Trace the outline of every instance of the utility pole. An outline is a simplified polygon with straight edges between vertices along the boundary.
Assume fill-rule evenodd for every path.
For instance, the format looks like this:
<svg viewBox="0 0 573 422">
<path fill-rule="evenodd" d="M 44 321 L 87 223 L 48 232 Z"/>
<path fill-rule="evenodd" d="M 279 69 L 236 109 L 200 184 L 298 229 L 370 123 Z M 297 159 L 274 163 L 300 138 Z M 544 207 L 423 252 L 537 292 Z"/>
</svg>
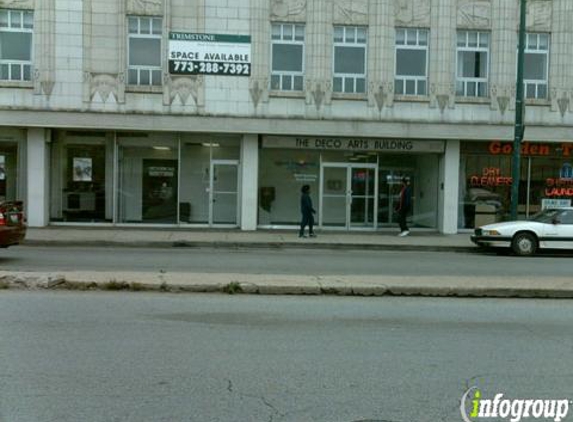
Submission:
<svg viewBox="0 0 573 422">
<path fill-rule="evenodd" d="M 525 129 L 524 118 L 525 113 L 523 76 L 525 39 L 526 37 L 526 0 L 520 0 L 520 21 L 519 32 L 518 55 L 517 70 L 516 93 L 515 121 L 513 150 L 512 159 L 512 174 L 511 197 L 510 211 L 512 220 L 516 220 L 518 213 L 520 171 L 521 145 L 523 138 Z"/>
</svg>

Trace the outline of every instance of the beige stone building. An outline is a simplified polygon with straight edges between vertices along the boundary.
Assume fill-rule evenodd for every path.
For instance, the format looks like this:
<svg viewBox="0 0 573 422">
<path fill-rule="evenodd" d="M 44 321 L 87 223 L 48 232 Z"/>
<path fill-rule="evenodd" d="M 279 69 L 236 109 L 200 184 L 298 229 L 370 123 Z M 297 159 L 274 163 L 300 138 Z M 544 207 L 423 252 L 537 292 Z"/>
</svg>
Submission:
<svg viewBox="0 0 573 422">
<path fill-rule="evenodd" d="M 413 189 L 412 227 L 451 233 L 507 217 L 511 179 L 511 142 L 513 138 L 519 0 L 142 0 L 0 0 L 0 197 L 25 200 L 30 226 L 57 224 L 130 226 L 276 228 L 298 226 L 300 186 L 308 183 L 317 209 L 316 223 L 325 230 L 376 230 L 396 226 L 394 207 L 402 177 L 410 179 Z M 569 203 L 573 195 L 573 117 L 571 104 L 573 75 L 573 2 L 569 0 L 528 0 L 525 56 L 526 128 L 522 158 L 519 213 L 524 216 L 539 210 L 549 199 Z"/>
</svg>

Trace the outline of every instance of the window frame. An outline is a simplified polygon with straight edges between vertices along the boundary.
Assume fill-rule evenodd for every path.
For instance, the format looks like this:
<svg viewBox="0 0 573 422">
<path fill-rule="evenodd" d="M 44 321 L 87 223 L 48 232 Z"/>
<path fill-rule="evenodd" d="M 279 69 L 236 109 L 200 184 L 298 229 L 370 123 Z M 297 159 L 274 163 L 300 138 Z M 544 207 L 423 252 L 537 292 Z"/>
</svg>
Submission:
<svg viewBox="0 0 573 422">
<path fill-rule="evenodd" d="M 428 94 L 429 52 L 430 30 L 426 28 L 417 28 L 395 27 L 395 40 L 394 44 L 395 48 L 395 52 L 394 56 L 395 60 L 394 85 L 394 91 L 396 95 L 403 96 L 427 96 Z M 398 50 L 426 51 L 425 68 L 425 77 L 402 75 L 398 75 Z M 414 81 L 415 85 L 415 94 L 408 94 L 406 91 L 407 81 Z M 416 44 L 409 45 L 407 42 L 409 31 L 415 31 L 416 35 Z M 397 35 L 398 31 L 404 31 L 404 44 L 398 44 L 398 39 Z M 420 32 L 426 32 L 426 45 L 420 45 Z M 398 82 L 402 82 L 403 89 L 403 93 L 398 93 L 397 86 Z M 424 82 L 424 93 L 420 93 L 420 82 Z"/>
<path fill-rule="evenodd" d="M 126 19 L 127 39 L 126 55 L 127 61 L 127 85 L 131 87 L 161 87 L 163 84 L 162 78 L 164 61 L 163 56 L 164 47 L 163 34 L 163 17 L 159 16 L 133 15 L 127 15 Z M 160 44 L 159 62 L 159 66 L 139 65 L 130 65 L 130 42 L 132 38 L 135 39 L 148 39 L 159 40 Z M 141 33 L 142 26 L 141 19 L 149 19 L 149 33 Z M 130 19 L 137 19 L 137 33 L 130 32 Z M 153 22 L 157 20 L 160 22 L 161 33 L 157 34 L 153 33 Z M 133 83 L 130 77 L 130 71 L 137 71 L 136 83 Z M 148 83 L 141 82 L 143 72 L 148 72 Z M 158 83 L 153 83 L 153 76 L 154 72 L 159 72 L 159 79 Z"/>
<path fill-rule="evenodd" d="M 357 25 L 333 25 L 332 72 L 332 81 L 333 93 L 344 95 L 351 95 L 353 94 L 362 95 L 366 93 L 367 85 L 368 81 L 367 77 L 368 55 L 368 27 Z M 336 65 L 336 47 L 362 47 L 364 51 L 364 73 L 336 73 L 335 69 Z M 335 36 L 336 28 L 342 28 L 342 41 L 336 41 Z M 365 35 L 364 42 L 358 42 L 358 29 L 364 29 Z M 364 80 L 364 91 L 357 91 L 357 82 L 360 78 Z M 354 33 L 354 42 L 348 42 L 346 35 L 351 29 Z M 341 78 L 341 90 L 339 91 L 335 90 L 335 79 Z M 345 91 L 347 80 L 352 82 L 352 92 Z"/>
<path fill-rule="evenodd" d="M 488 98 L 489 96 L 490 58 L 491 42 L 491 33 L 487 31 L 473 30 L 458 29 L 456 33 L 456 96 L 464 98 Z M 460 53 L 464 52 L 485 53 L 486 55 L 486 77 L 466 77 L 459 75 L 460 65 Z M 474 33 L 477 35 L 476 40 L 476 46 L 469 46 L 469 34 Z M 487 47 L 482 47 L 480 41 L 481 35 L 487 35 Z M 459 43 L 460 33 L 465 33 L 465 45 L 460 47 Z M 468 86 L 473 83 L 475 84 L 475 94 L 468 93 Z M 485 95 L 479 95 L 481 83 L 482 85 L 483 83 Z M 460 93 L 459 85 L 462 84 L 463 88 Z"/>
<path fill-rule="evenodd" d="M 7 26 L 0 26 L 0 32 L 9 33 L 27 33 L 31 34 L 30 44 L 29 48 L 30 60 L 20 60 L 4 59 L 0 58 L 0 82 L 5 83 L 15 82 L 16 83 L 24 83 L 31 82 L 33 77 L 34 37 L 34 12 L 26 9 L 20 9 L 0 8 L 0 11 L 3 11 L 7 13 Z M 20 26 L 15 28 L 12 24 L 13 14 L 18 14 L 20 17 Z M 12 75 L 13 66 L 19 66 L 20 78 L 13 78 Z M 8 69 L 8 78 L 6 79 L 2 78 L 1 67 L 6 65 Z M 30 27 L 25 26 L 25 14 L 30 14 L 32 18 Z M 26 78 L 25 68 L 28 67 L 28 74 L 29 78 Z"/>
<path fill-rule="evenodd" d="M 539 32 L 526 32 L 526 39 L 524 51 L 524 59 L 527 54 L 545 54 L 545 80 L 537 79 L 526 79 L 525 76 L 523 80 L 524 88 L 524 98 L 528 100 L 548 100 L 549 77 L 550 42 L 551 38 L 549 33 Z M 545 50 L 540 49 L 540 36 L 547 36 L 547 46 Z M 537 49 L 533 49 L 529 48 L 529 44 L 530 36 L 534 36 L 537 38 L 536 43 Z M 528 91 L 528 86 L 534 86 L 535 91 L 535 95 L 531 97 L 527 95 Z M 545 85 L 545 96 L 539 96 L 539 87 Z"/>
<path fill-rule="evenodd" d="M 270 65 L 271 76 L 269 83 L 269 88 L 272 92 L 293 93 L 302 93 L 304 90 L 305 70 L 306 66 L 305 55 L 306 29 L 306 24 L 301 23 L 271 22 Z M 273 68 L 273 54 L 275 45 L 299 45 L 302 47 L 301 58 L 301 71 L 275 71 Z M 278 26 L 280 27 L 280 39 L 273 39 L 273 27 Z M 291 27 L 292 33 L 291 39 L 285 39 L 285 27 Z M 298 27 L 302 27 L 303 40 L 297 40 L 296 29 Z M 295 89 L 295 78 L 301 77 L 301 89 Z M 273 78 L 278 76 L 279 80 L 279 88 L 273 88 Z M 291 89 L 285 89 L 285 82 L 287 78 L 291 78 Z"/>
</svg>

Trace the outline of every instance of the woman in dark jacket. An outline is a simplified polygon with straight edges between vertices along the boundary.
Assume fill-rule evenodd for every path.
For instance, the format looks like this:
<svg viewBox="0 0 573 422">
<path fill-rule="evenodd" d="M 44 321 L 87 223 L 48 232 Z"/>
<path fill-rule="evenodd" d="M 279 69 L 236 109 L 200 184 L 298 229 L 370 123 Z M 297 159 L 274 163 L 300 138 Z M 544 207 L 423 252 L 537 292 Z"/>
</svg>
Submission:
<svg viewBox="0 0 573 422">
<path fill-rule="evenodd" d="M 299 237 L 306 237 L 304 234 L 305 227 L 308 225 L 309 229 L 309 237 L 316 237 L 313 230 L 314 220 L 314 215 L 315 211 L 312 205 L 312 201 L 310 197 L 310 185 L 303 185 L 301 191 L 302 192 L 301 199 L 301 211 L 302 217 L 299 234 Z"/>
</svg>

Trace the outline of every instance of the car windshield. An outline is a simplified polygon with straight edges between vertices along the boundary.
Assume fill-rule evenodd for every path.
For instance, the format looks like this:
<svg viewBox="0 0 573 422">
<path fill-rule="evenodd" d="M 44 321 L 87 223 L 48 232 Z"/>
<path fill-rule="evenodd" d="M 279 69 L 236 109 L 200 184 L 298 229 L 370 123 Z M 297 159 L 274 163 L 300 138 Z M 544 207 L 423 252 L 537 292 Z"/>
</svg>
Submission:
<svg viewBox="0 0 573 422">
<path fill-rule="evenodd" d="M 541 223 L 552 223 L 557 216 L 562 212 L 562 210 L 556 209 L 546 209 L 536 214 L 530 218 L 530 221 L 533 221 Z"/>
</svg>

